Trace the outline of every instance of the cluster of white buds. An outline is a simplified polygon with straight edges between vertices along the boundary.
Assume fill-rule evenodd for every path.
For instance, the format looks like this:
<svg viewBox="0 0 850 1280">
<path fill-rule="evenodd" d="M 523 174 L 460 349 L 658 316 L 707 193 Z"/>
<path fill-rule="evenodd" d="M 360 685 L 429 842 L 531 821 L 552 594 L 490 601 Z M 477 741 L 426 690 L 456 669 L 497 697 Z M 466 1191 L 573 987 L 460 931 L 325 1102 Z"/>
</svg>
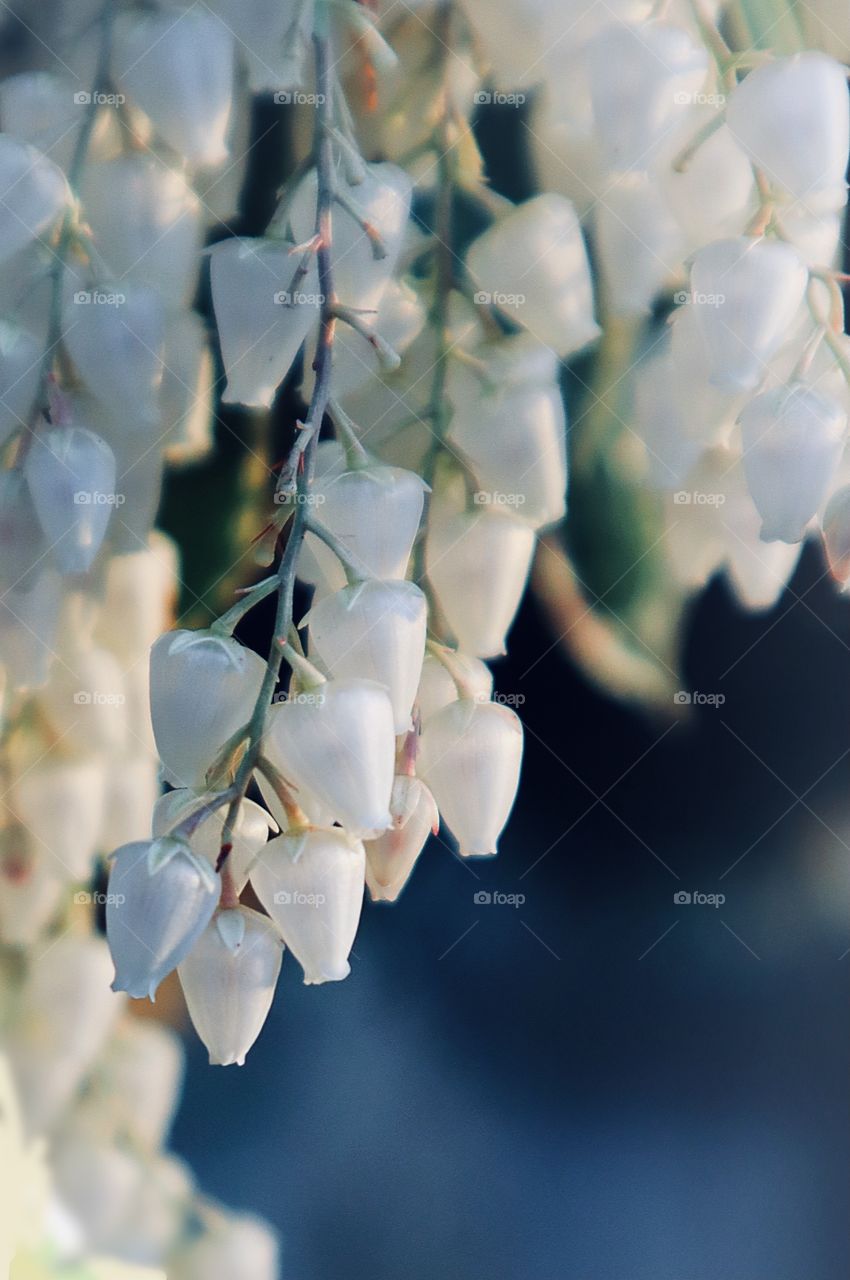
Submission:
<svg viewBox="0 0 850 1280">
<path fill-rule="evenodd" d="M 173 1032 L 130 1016 L 126 998 L 109 990 L 114 966 L 96 920 L 117 907 L 99 879 L 102 855 L 148 832 L 162 786 L 149 712 L 149 651 L 172 617 L 178 589 L 178 554 L 170 540 L 153 530 L 164 467 L 200 460 L 212 447 L 213 361 L 204 319 L 192 309 L 206 233 L 234 211 L 244 161 L 227 162 L 236 130 L 236 41 L 226 24 L 207 10 L 170 11 L 110 2 L 104 4 L 43 6 L 20 31 L 18 65 L 0 83 L 0 741 L 0 1049 L 3 1077 L 4 1200 L 38 1141 L 49 1140 L 50 1158 L 20 1216 L 2 1214 L 0 1253 L 33 1275 L 81 1274 L 114 1278 L 197 1277 L 276 1276 L 276 1242 L 268 1228 L 203 1200 L 188 1169 L 164 1148 L 182 1082 L 182 1053 Z M 173 939 L 151 935 L 139 946 L 158 946 L 167 958 Z M 165 867 L 173 884 L 183 859 Z M 215 869 L 204 861 L 208 897 Z M 241 821 L 254 840 L 248 805 Z"/>
<path fill-rule="evenodd" d="M 288 948 L 309 985 L 345 979 L 365 897 L 394 902 L 440 825 L 462 858 L 494 856 L 518 790 L 523 730 L 486 663 L 504 656 L 541 533 L 549 537 L 587 476 L 589 454 L 656 498 L 664 557 L 683 592 L 724 568 L 745 606 L 768 607 L 790 577 L 804 536 L 820 527 L 833 576 L 850 583 L 850 482 L 845 457 L 850 371 L 838 262 L 850 131 L 845 54 L 831 0 L 807 5 L 810 50 L 785 33 L 780 54 L 752 48 L 739 16 L 703 0 L 440 0 L 403 9 L 333 0 L 107 0 L 95 5 L 60 1 L 31 16 L 32 56 L 0 83 L 0 1003 L 10 1078 L 2 1119 L 21 1111 L 20 1161 L 29 1168 L 31 1138 L 50 1137 L 53 1216 L 42 1253 L 65 1262 L 161 1269 L 177 1280 L 271 1280 L 277 1265 L 267 1228 L 206 1203 L 164 1145 L 181 1072 L 172 1034 L 128 1016 L 126 997 L 150 997 L 176 971 L 190 1017 L 214 1064 L 241 1064 L 263 1028 Z M 200 460 L 211 450 L 214 397 L 267 419 L 283 387 L 306 404 L 280 467 L 257 555 L 269 572 L 205 630 L 175 625 L 176 548 L 153 529 L 165 466 Z M 226 237 L 244 183 L 254 94 L 272 94 L 293 117 L 297 164 L 263 235 Z M 473 123 L 485 102 L 524 105 L 539 192 L 514 204 L 489 189 Z M 273 598 L 274 626 L 263 658 L 233 635 L 247 613 Z M 568 361 L 580 380 L 593 361 L 592 407 L 568 425 L 561 376 Z M 223 375 L 219 389 L 205 320 L 192 306 L 206 268 Z M 615 432 L 567 452 L 601 404 Z"/>
</svg>

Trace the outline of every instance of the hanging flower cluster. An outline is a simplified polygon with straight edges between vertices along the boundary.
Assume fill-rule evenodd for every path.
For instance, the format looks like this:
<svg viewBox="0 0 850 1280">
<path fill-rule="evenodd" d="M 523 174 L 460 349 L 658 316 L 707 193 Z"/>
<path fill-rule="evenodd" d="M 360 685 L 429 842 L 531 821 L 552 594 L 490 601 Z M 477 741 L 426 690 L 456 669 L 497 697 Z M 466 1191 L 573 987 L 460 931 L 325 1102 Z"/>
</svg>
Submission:
<svg viewBox="0 0 850 1280">
<path fill-rule="evenodd" d="M 441 829 L 463 858 L 494 856 L 517 792 L 523 745 L 521 720 L 494 692 L 489 662 L 504 654 L 541 535 L 552 556 L 570 492 L 595 511 L 594 536 L 625 540 L 636 564 L 657 557 L 682 596 L 724 569 L 743 605 L 767 608 L 785 586 L 807 533 L 820 530 L 834 577 L 850 582 L 850 481 L 845 462 L 850 366 L 838 265 L 850 131 L 845 43 L 828 0 L 810 6 L 806 33 L 776 15 L 777 44 L 714 4 L 468 0 L 395 7 L 336 0 L 210 0 L 209 4 L 108 0 L 102 5 L 59 3 L 51 28 L 36 14 L 32 64 L 0 81 L 0 665 L 2 680 L 0 911 L 2 1037 L 29 1136 L 50 1135 L 54 1189 L 74 1229 L 50 1237 L 51 1256 L 113 1255 L 184 1280 L 273 1276 L 275 1247 L 265 1227 L 206 1204 L 163 1145 L 179 1082 L 179 1057 L 170 1033 L 127 1017 L 124 996 L 149 997 L 176 970 L 192 1021 L 214 1064 L 241 1064 L 263 1028 L 287 949 L 309 985 L 345 979 L 364 899 L 397 900 L 431 834 Z M 205 630 L 172 625 L 179 568 L 175 546 L 153 529 L 164 468 L 200 459 L 211 449 L 214 400 L 267 415 L 283 386 L 305 404 L 278 469 L 257 554 L 269 571 Z M 291 116 L 298 162 L 262 235 L 220 238 L 239 205 L 254 95 L 270 93 Z M 488 103 L 521 116 L 537 171 L 537 193 L 514 204 L 490 190 L 476 140 L 476 116 Z M 273 599 L 275 620 L 263 658 L 234 636 L 246 614 Z M 207 272 L 222 379 L 218 387 L 207 324 L 192 303 Z M 657 523 L 651 542 L 626 513 L 648 499 Z M 639 599 L 635 638 L 660 613 Z M 99 860 L 108 853 L 109 883 L 97 893 Z M 106 942 L 94 927 L 97 906 L 105 906 Z M 605 501 L 587 503 L 599 473 Z M 607 640 L 587 662 L 612 659 Z"/>
</svg>

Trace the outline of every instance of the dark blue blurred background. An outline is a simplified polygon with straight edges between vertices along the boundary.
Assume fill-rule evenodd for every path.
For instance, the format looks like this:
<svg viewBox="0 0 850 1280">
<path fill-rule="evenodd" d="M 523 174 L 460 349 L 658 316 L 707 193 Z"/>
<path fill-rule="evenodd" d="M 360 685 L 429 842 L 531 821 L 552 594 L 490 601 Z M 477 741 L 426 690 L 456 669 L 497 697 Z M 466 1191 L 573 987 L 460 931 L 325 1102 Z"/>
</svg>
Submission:
<svg viewBox="0 0 850 1280">
<path fill-rule="evenodd" d="M 510 658 L 496 666 L 499 688 L 524 695 L 527 748 L 521 794 L 497 861 L 465 864 L 435 840 L 396 907 L 366 906 L 349 980 L 319 988 L 302 987 L 297 963 L 288 961 L 269 1023 L 242 1070 L 211 1068 L 192 1039 L 187 1089 L 174 1140 L 208 1192 L 269 1217 L 283 1233 L 286 1280 L 808 1280 L 846 1280 L 850 1267 L 846 1222 L 848 1179 L 850 732 L 850 611 L 824 580 L 818 557 L 810 550 L 777 610 L 759 617 L 740 615 L 719 582 L 694 606 L 689 625 L 686 688 L 725 693 L 725 705 L 699 707 L 691 723 L 668 727 L 622 709 L 588 687 L 555 648 L 528 670 L 549 640 L 533 600 L 514 628 Z M 680 890 L 727 896 L 722 907 L 674 904 Z M 521 906 L 475 904 L 480 889 L 526 896 Z"/>
</svg>

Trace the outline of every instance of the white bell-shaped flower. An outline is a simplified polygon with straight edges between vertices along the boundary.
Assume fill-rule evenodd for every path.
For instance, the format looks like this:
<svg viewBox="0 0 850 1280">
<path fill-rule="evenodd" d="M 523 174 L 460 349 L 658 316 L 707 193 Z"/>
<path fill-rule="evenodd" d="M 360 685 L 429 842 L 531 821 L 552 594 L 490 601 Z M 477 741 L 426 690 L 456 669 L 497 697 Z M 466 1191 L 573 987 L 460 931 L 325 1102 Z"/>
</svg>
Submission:
<svg viewBox="0 0 850 1280">
<path fill-rule="evenodd" d="M 99 284 L 91 289 L 75 291 L 66 305 L 63 316 L 63 340 L 80 376 L 95 397 L 109 409 L 140 425 L 153 426 L 159 422 L 158 392 L 162 379 L 162 353 L 166 329 L 161 296 L 150 287 L 125 280 L 119 283 Z"/>
<path fill-rule="evenodd" d="M 269 842 L 252 873 L 251 882 L 261 902 L 278 926 L 286 944 L 303 969 L 305 985 L 345 979 L 351 970 L 348 961 L 361 914 L 365 881 L 365 854 L 363 844 L 343 830 L 312 828 L 283 834 Z"/>
<path fill-rule="evenodd" d="M 271 763 L 295 789 L 296 803 L 301 791 L 317 799 L 348 831 L 357 834 L 384 830 L 390 824 L 389 803 L 394 772 L 395 734 L 392 707 L 386 688 L 366 679 L 332 680 L 302 692 L 277 705 L 266 734 L 264 749 Z"/>
<path fill-rule="evenodd" d="M 366 165 L 363 180 L 355 185 L 347 184 L 342 170 L 338 171 L 335 178 L 344 199 L 357 214 L 343 204 L 337 203 L 333 210 L 333 247 L 334 289 L 343 305 L 377 311 L 383 293 L 398 259 L 409 214 L 412 186 L 411 178 L 402 168 L 390 163 Z M 302 180 L 294 194 L 287 210 L 296 242 L 305 243 L 315 234 L 317 188 L 316 170 L 311 170 Z M 374 242 L 362 224 L 366 224 L 379 240 L 379 247 L 373 248 Z"/>
<path fill-rule="evenodd" d="M 109 1139 L 126 1136 L 145 1153 L 153 1154 L 162 1146 L 167 1137 L 179 1100 L 183 1074 L 183 1050 L 179 1036 L 159 1021 L 128 1016 L 119 1022 L 104 1049 L 88 1081 L 85 1093 L 75 1106 L 74 1117 L 94 1135 L 100 1134 Z"/>
<path fill-rule="evenodd" d="M 424 658 L 427 627 L 427 603 L 423 592 L 411 582 L 368 579 L 346 587 L 319 601 L 301 623 L 310 627 L 310 647 L 334 678 L 361 678 L 374 681 L 387 687 L 392 705 L 396 734 L 405 733 L 411 726 L 411 713 Z"/>
<path fill-rule="evenodd" d="M 510 813 L 518 786 L 523 746 L 522 726 L 515 713 L 504 705 L 462 699 L 449 705 L 431 717 L 422 730 L 416 767 L 432 792 L 442 816 L 456 838 L 461 856 L 491 856 L 497 852 L 497 842 Z"/>
<path fill-rule="evenodd" d="M 112 76 L 134 105 L 144 111 L 162 138 L 194 167 L 218 167 L 228 157 L 227 136 L 233 98 L 234 52 L 232 35 L 227 25 L 207 9 L 193 7 L 177 13 L 168 10 L 160 13 L 135 11 L 117 15 L 113 41 Z"/>
<path fill-rule="evenodd" d="M 374 320 L 369 316 L 369 324 L 393 350 L 402 355 L 423 330 L 426 318 L 425 308 L 421 299 L 411 287 L 403 281 L 391 278 L 385 285 Z M 374 347 L 364 335 L 346 325 L 338 325 L 335 335 L 333 357 L 333 383 L 335 397 L 341 400 L 355 390 L 371 383 L 381 372 L 380 358 Z M 305 359 L 304 380 L 301 391 L 305 399 L 309 398 L 313 385 L 312 359 Z"/>
<path fill-rule="evenodd" d="M 357 571 L 364 576 L 386 580 L 404 578 L 421 519 L 427 485 L 415 472 L 376 463 L 363 467 L 317 478 L 313 486 L 314 518 L 340 541 Z M 345 574 L 333 552 L 314 535 L 308 534 L 306 540 L 331 589 L 345 585 Z M 309 574 L 309 564 L 305 562 L 302 571 Z"/>
<path fill-rule="evenodd" d="M 204 788 L 206 772 L 231 736 L 249 721 L 265 674 L 265 665 L 257 655 L 229 637 L 218 636 L 209 631 L 178 630 L 163 634 L 153 645 L 150 657 L 151 713 L 155 738 L 167 781 L 175 787 Z"/>
<path fill-rule="evenodd" d="M 477 289 L 475 298 L 479 305 L 492 305 L 565 358 L 591 343 L 601 332 L 594 318 L 591 274 L 580 225 L 573 203 L 558 194 L 548 193 L 526 201 L 509 212 L 473 242 L 467 254 L 467 267 Z"/>
<path fill-rule="evenodd" d="M 613 22 L 590 40 L 585 50 L 596 137 L 611 170 L 639 170 L 648 168 L 657 151 L 681 125 L 682 119 L 705 83 L 709 64 L 708 52 L 682 27 L 655 22 L 632 25 Z"/>
<path fill-rule="evenodd" d="M 827 563 L 833 579 L 846 591 L 850 580 L 850 485 L 844 485 L 830 496 L 821 520 L 824 547 Z"/>
<path fill-rule="evenodd" d="M 439 814 L 435 800 L 427 786 L 418 778 L 401 774 L 394 779 L 390 809 L 393 819 L 392 826 L 376 838 L 365 842 L 366 862 L 366 883 L 373 901 L 396 901 L 410 876 L 412 870 L 430 835 L 436 835 L 439 828 Z"/>
<path fill-rule="evenodd" d="M 106 912 L 107 938 L 115 967 L 114 991 L 125 991 L 135 998 L 154 997 L 160 982 L 182 961 L 205 929 L 220 899 L 221 881 L 206 860 L 194 854 L 185 841 L 165 837 L 154 841 L 136 841 L 124 846 L 112 855 L 107 893 Z"/>
<path fill-rule="evenodd" d="M 764 541 L 800 542 L 807 525 L 820 507 L 839 464 L 847 427 L 847 414 L 836 400 L 803 383 L 796 382 L 764 392 L 746 405 L 739 418 L 744 451 L 743 462 L 748 488 L 763 521 L 761 536 Z"/>
<path fill-rule="evenodd" d="M 483 661 L 461 652 L 452 651 L 450 658 L 452 672 L 447 665 L 432 653 L 427 653 L 424 660 L 416 702 L 417 708 L 422 724 L 443 707 L 463 696 L 480 701 L 489 701 L 492 693 L 493 674 Z"/>
<path fill-rule="evenodd" d="M 730 392 L 755 389 L 763 374 L 767 363 L 776 353 L 788 334 L 804 295 L 808 279 L 807 269 L 795 249 L 779 241 L 743 237 L 715 242 L 698 252 L 692 265 L 690 301 L 708 354 L 711 382 L 722 389 Z"/>
<path fill-rule="evenodd" d="M 41 345 L 31 333 L 9 321 L 3 320 L 0 324 L 0 444 L 15 431 L 25 427 L 31 415 L 39 385 Z"/>
<path fill-rule="evenodd" d="M 213 7 L 229 25 L 237 41 L 237 51 L 247 70 L 249 87 L 254 93 L 289 90 L 302 84 L 308 62 L 313 22 L 313 1 L 306 0 L 254 0 L 247 6 L 240 0 L 215 0 Z"/>
<path fill-rule="evenodd" d="M 128 724 L 127 699 L 124 673 L 118 659 L 107 650 L 77 642 L 65 641 L 51 673 L 47 686 L 38 700 L 47 718 L 61 736 L 66 734 L 79 751 L 121 754 L 127 745 L 129 733 L 137 731 L 135 725 Z"/>
<path fill-rule="evenodd" d="M 151 535 L 149 545 L 130 554 L 111 558 L 105 568 L 102 607 L 96 624 L 95 639 L 128 664 L 146 652 L 167 625 L 178 584 L 178 559 L 175 544 L 161 532 Z"/>
<path fill-rule="evenodd" d="M 6 135 L 0 134 L 0 263 L 4 262 L 35 239 L 50 231 L 63 213 L 71 197 L 64 175 L 60 168 L 35 148 Z"/>
<path fill-rule="evenodd" d="M 277 830 L 277 825 L 261 806 L 246 798 L 241 803 L 233 832 L 232 846 L 227 863 L 237 894 L 241 892 L 247 882 L 252 864 L 267 842 L 270 831 Z M 151 827 L 153 837 L 165 835 L 193 810 L 201 807 L 206 797 L 182 787 L 162 795 L 153 808 Z M 205 818 L 187 840 L 193 851 L 202 856 L 214 867 L 221 851 L 222 835 L 228 808 L 225 804 Z"/>
<path fill-rule="evenodd" d="M 167 303 L 177 306 L 190 302 L 196 279 L 203 234 L 202 206 L 183 173 L 166 166 L 151 153 L 135 152 L 87 167 L 82 188 L 86 218 L 92 230 L 99 255 L 116 286 L 126 280 L 141 280 L 161 295 Z"/>
<path fill-rule="evenodd" d="M 841 209 L 847 201 L 846 173 L 850 143 L 850 119 L 848 115 L 846 67 L 818 50 L 809 50 L 791 57 L 774 59 L 750 71 L 728 101 L 726 117 L 730 131 L 752 161 L 778 190 L 812 210 L 820 213 Z"/>
<path fill-rule="evenodd" d="M 100 849 L 105 800 L 106 774 L 103 759 L 87 758 L 64 761 L 48 756 L 23 771 L 13 783 L 7 803 L 30 834 L 35 846 L 47 861 L 53 873 L 67 882 L 85 883 L 91 878 L 96 857 Z"/>
<path fill-rule="evenodd" d="M 247 1216 L 226 1215 L 216 1212 L 214 1223 L 181 1252 L 179 1266 L 179 1280 L 277 1280 L 280 1274 L 278 1262 L 278 1243 L 269 1227 L 258 1219 Z"/>
<path fill-rule="evenodd" d="M 675 169 L 666 156 L 652 175 L 668 207 L 680 226 L 688 252 L 693 252 L 715 239 L 737 234 L 756 212 L 756 192 L 752 165 L 725 125 L 720 125 L 687 159 L 683 167 Z M 693 122 L 694 133 L 699 127 L 699 113 Z"/>
<path fill-rule="evenodd" d="M 50 545 L 53 558 L 62 572 L 68 574 L 86 573 L 90 569 L 101 546 L 116 502 L 116 466 L 114 454 L 106 442 L 86 428 L 70 426 L 49 430 L 42 428 L 34 438 L 26 456 L 24 472 L 41 526 Z"/>
<path fill-rule="evenodd" d="M 29 1133 L 43 1134 L 63 1113 L 100 1054 L 125 1004 L 124 998 L 111 991 L 109 985 L 112 967 L 107 943 L 101 938 L 66 932 L 53 940 L 51 946 L 39 949 L 30 957 L 27 974 L 19 994 L 19 1016 L 4 1027 L 4 1048 L 12 1067 L 19 1097 Z"/>
<path fill-rule="evenodd" d="M 650 310 L 655 299 L 666 283 L 675 277 L 682 265 L 685 251 L 685 241 L 680 227 L 663 196 L 656 178 L 644 172 L 623 174 L 611 183 L 595 209 L 595 231 L 603 293 L 608 314 L 623 316 L 644 314 Z"/>
<path fill-rule="evenodd" d="M 447 503 L 432 504 L 425 543 L 425 568 L 440 608 L 459 647 L 473 656 L 483 658 L 497 657 L 505 652 L 507 634 L 519 606 L 529 573 L 535 542 L 534 530 L 528 523 L 500 507 L 481 505 L 472 511 L 455 511 Z"/>
<path fill-rule="evenodd" d="M 213 303 L 227 382 L 222 398 L 226 402 L 268 408 L 312 326 L 318 322 L 320 302 L 315 268 L 294 291 L 291 286 L 300 261 L 286 242 L 257 239 L 229 239 L 214 246 L 210 253 L 210 273 Z"/>
<path fill-rule="evenodd" d="M 562 395 L 553 374 L 549 381 L 499 382 L 495 367 L 493 380 L 483 380 L 472 370 L 461 364 L 450 377 L 450 392 L 454 407 L 447 440 L 466 458 L 480 488 L 479 499 L 511 506 L 535 528 L 555 523 L 565 515 L 567 486 L 566 419 Z"/>
<path fill-rule="evenodd" d="M 210 1063 L 214 1065 L 243 1065 L 248 1051 L 258 1037 L 270 1009 L 282 961 L 283 944 L 277 929 L 269 918 L 247 907 L 239 906 L 217 913 L 177 969 L 194 1028 L 209 1052 Z"/>
</svg>

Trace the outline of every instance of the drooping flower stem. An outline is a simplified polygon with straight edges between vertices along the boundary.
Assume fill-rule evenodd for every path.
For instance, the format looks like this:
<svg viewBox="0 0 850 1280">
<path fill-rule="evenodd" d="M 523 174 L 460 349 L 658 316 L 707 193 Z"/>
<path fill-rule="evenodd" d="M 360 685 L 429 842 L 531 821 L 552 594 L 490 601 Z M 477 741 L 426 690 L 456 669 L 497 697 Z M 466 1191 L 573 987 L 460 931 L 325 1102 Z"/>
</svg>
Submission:
<svg viewBox="0 0 850 1280">
<path fill-rule="evenodd" d="M 271 699 L 278 680 L 282 656 L 293 622 L 293 601 L 297 559 L 307 526 L 307 515 L 315 463 L 315 452 L 322 421 L 330 399 L 334 338 L 337 319 L 332 264 L 332 209 L 334 201 L 332 110 L 335 77 L 330 62 L 326 12 L 318 5 L 314 43 L 316 102 L 314 149 L 317 178 L 316 221 L 315 225 L 317 266 L 321 301 L 319 338 L 313 365 L 315 378 L 307 415 L 280 475 L 278 493 L 294 492 L 295 504 L 285 548 L 278 569 L 278 595 L 274 629 L 265 676 L 246 733 L 247 746 L 234 779 L 234 791 L 223 830 L 219 865 L 224 875 L 240 805 L 257 764 Z"/>
</svg>

